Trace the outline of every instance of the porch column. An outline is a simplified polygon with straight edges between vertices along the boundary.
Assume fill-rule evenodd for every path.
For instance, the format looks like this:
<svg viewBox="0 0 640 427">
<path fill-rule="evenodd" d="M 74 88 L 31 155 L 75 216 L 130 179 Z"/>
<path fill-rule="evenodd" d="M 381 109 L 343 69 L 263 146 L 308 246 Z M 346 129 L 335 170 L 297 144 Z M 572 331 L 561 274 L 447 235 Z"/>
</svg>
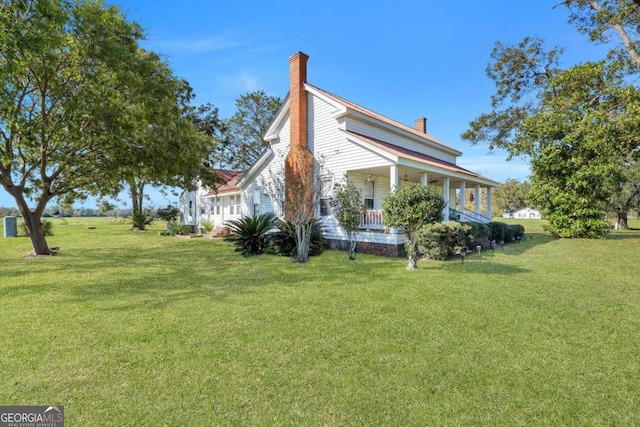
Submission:
<svg viewBox="0 0 640 427">
<path fill-rule="evenodd" d="M 445 221 L 449 221 L 449 211 L 450 205 L 449 207 L 450 199 L 450 178 L 446 176 L 443 180 L 443 196 L 445 204 L 445 206 L 443 210 L 443 220 Z"/>
<path fill-rule="evenodd" d="M 397 191 L 399 188 L 398 183 L 399 185 L 399 181 L 398 168 L 396 165 L 391 165 L 390 168 L 390 191 L 393 192 Z"/>
<path fill-rule="evenodd" d="M 475 188 L 475 212 L 476 214 L 480 214 L 481 210 L 481 197 L 480 186 L 478 183 Z"/>
<path fill-rule="evenodd" d="M 421 185 L 425 187 L 429 186 L 428 185 L 428 176 L 427 172 L 422 172 L 421 175 Z"/>
<path fill-rule="evenodd" d="M 492 217 L 492 187 L 487 187 L 487 216 L 490 220 Z"/>
<path fill-rule="evenodd" d="M 459 200 L 460 206 L 459 210 L 461 214 L 459 215 L 461 216 L 460 221 L 466 220 L 463 217 L 465 214 L 466 188 L 466 184 L 465 181 L 462 181 L 459 186 Z"/>
</svg>

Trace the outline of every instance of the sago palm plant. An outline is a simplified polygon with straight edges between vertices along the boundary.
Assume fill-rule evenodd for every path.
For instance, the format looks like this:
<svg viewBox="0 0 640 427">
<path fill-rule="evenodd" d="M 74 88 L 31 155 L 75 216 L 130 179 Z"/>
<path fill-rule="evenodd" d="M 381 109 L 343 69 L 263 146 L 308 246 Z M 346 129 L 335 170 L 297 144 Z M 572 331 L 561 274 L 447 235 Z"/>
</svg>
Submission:
<svg viewBox="0 0 640 427">
<path fill-rule="evenodd" d="M 225 237 L 225 241 L 232 242 L 236 247 L 236 251 L 240 252 L 245 256 L 253 255 L 262 253 L 266 246 L 266 238 L 269 231 L 275 226 L 277 219 L 274 213 L 264 213 L 256 216 L 246 217 L 236 220 L 232 220 L 227 223 L 230 231 L 229 235 Z"/>
</svg>

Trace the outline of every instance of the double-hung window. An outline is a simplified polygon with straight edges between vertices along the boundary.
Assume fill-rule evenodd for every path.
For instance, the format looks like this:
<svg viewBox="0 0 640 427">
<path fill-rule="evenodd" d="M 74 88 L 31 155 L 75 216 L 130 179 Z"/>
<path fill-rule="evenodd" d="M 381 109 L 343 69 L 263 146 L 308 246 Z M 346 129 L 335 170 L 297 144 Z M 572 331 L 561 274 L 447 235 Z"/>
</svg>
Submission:
<svg viewBox="0 0 640 427">
<path fill-rule="evenodd" d="M 323 176 L 320 180 L 321 187 L 320 204 L 320 216 L 331 216 L 331 204 L 333 193 L 332 195 L 333 184 L 331 176 Z"/>
<path fill-rule="evenodd" d="M 374 209 L 375 182 L 374 180 L 366 180 L 364 183 L 364 192 L 363 190 L 364 204 L 366 209 Z"/>
</svg>

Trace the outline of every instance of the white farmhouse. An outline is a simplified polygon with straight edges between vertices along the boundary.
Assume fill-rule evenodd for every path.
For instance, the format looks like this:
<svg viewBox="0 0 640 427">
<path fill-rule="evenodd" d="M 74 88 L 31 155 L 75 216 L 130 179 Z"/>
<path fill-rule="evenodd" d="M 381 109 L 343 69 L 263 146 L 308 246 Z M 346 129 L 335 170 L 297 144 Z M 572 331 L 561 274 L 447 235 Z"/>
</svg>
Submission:
<svg viewBox="0 0 640 427">
<path fill-rule="evenodd" d="M 510 219 L 541 219 L 542 217 L 541 212 L 538 210 L 526 207 L 521 209 L 507 212 L 503 212 L 503 218 Z"/>
<path fill-rule="evenodd" d="M 491 213 L 491 189 L 499 183 L 456 165 L 456 160 L 462 153 L 427 134 L 427 122 L 425 118 L 416 119 L 415 127 L 404 125 L 307 83 L 307 55 L 299 52 L 290 58 L 290 91 L 264 138 L 270 146 L 238 182 L 241 195 L 241 215 L 253 215 L 272 211 L 281 217 L 286 217 L 285 194 L 294 186 L 301 170 L 312 170 L 320 187 L 321 199 L 316 214 L 324 224 L 327 238 L 333 247 L 344 248 L 348 237 L 331 213 L 330 203 L 335 185 L 348 179 L 361 189 L 367 212 L 363 216 L 357 246 L 359 251 L 396 256 L 403 252 L 404 235 L 397 230 L 385 227 L 381 209 L 384 198 L 394 190 L 415 182 L 440 189 L 447 206 L 443 213 L 444 219 L 489 222 Z M 464 196 L 467 189 L 474 189 L 475 210 L 465 211 Z M 486 194 L 487 211 L 481 211 L 481 194 Z M 199 211 L 209 213 L 210 206 Z"/>
</svg>

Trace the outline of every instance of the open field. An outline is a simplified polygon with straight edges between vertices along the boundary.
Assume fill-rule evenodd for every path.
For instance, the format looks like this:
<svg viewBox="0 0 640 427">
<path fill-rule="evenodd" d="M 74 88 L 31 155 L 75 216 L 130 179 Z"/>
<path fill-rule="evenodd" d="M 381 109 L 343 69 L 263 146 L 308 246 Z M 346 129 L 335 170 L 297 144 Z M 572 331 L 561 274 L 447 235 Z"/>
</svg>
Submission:
<svg viewBox="0 0 640 427">
<path fill-rule="evenodd" d="M 55 219 L 50 245 L 62 247 L 59 256 L 22 259 L 30 249 L 28 238 L 0 239 L 0 405 L 64 405 L 68 426 L 183 425 L 388 426 L 437 425 L 640 425 L 640 231 L 615 231 L 605 240 L 554 240 L 542 232 L 538 221 L 521 221 L 534 238 L 496 251 L 444 262 L 421 261 L 419 271 L 405 272 L 405 260 L 362 255 L 350 263 L 345 253 L 330 251 L 302 266 L 269 254 L 245 259 L 220 240 L 160 237 L 154 232 L 134 233 L 113 220 Z"/>
</svg>

